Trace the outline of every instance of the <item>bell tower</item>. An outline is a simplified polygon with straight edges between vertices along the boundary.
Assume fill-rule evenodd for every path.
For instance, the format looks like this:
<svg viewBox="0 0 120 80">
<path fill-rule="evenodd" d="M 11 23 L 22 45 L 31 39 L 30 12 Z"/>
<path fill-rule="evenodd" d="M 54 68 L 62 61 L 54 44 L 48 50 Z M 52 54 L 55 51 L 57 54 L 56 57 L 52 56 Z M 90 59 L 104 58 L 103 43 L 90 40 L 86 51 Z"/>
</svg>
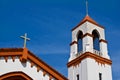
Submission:
<svg viewBox="0 0 120 80">
<path fill-rule="evenodd" d="M 105 39 L 105 31 L 104 27 L 100 25 L 95 21 L 87 14 L 83 19 L 76 27 L 72 29 L 72 42 L 70 44 L 70 57 L 67 65 L 68 69 L 68 79 L 71 80 L 112 80 L 112 73 L 111 69 L 112 61 L 110 59 L 109 54 L 108 56 L 107 41 Z"/>
</svg>

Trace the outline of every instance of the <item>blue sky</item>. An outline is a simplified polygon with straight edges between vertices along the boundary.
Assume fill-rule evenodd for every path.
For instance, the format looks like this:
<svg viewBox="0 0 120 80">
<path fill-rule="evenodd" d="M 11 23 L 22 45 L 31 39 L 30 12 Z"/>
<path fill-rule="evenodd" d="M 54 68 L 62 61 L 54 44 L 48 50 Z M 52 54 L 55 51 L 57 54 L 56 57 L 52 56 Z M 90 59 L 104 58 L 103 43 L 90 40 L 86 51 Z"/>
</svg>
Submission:
<svg viewBox="0 0 120 80">
<path fill-rule="evenodd" d="M 67 76 L 67 69 L 66 65 L 69 57 L 70 48 L 69 44 L 71 43 L 71 29 L 77 25 L 83 18 L 86 14 L 85 7 L 85 0 L 0 0 L 0 48 L 10 48 L 23 47 L 23 41 L 19 36 L 24 35 L 22 34 L 27 33 L 29 38 L 31 38 L 31 41 L 27 42 L 27 48 L 36 55 L 38 56 L 44 61 L 64 75 Z M 110 55 L 113 62 L 112 69 L 113 67 L 113 80 L 120 80 L 120 46 L 119 48 L 120 42 L 119 44 L 120 38 L 120 15 L 119 17 L 120 11 L 120 4 L 119 6 L 120 0 L 88 0 L 89 2 L 89 15 L 100 24 L 104 26 L 105 27 L 106 35 L 106 39 L 108 42 L 109 55 Z"/>
</svg>

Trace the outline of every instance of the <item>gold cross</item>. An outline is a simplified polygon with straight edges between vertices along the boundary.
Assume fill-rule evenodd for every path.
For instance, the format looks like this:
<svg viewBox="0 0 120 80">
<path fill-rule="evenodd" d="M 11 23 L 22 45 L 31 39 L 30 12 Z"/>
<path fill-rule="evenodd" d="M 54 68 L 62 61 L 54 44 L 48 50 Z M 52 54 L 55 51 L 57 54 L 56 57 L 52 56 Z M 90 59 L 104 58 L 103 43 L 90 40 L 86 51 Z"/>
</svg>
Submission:
<svg viewBox="0 0 120 80">
<path fill-rule="evenodd" d="M 27 38 L 27 33 L 25 33 L 24 36 L 19 36 L 24 39 L 24 48 L 26 48 L 26 41 L 29 41 L 30 39 L 31 38 Z"/>
</svg>

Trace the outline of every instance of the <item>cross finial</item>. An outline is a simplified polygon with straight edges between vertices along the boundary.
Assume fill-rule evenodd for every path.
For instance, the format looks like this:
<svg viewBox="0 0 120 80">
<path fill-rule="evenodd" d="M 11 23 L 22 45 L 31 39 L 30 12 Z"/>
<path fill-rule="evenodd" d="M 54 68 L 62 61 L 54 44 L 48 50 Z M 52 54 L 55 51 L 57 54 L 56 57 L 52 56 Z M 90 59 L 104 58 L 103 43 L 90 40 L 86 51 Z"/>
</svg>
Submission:
<svg viewBox="0 0 120 80">
<path fill-rule="evenodd" d="M 24 48 L 26 48 L 26 41 L 29 41 L 30 39 L 31 38 L 27 38 L 27 33 L 25 33 L 24 36 L 19 36 L 24 39 Z"/>
<path fill-rule="evenodd" d="M 88 15 L 88 0 L 86 0 L 86 15 Z"/>
</svg>

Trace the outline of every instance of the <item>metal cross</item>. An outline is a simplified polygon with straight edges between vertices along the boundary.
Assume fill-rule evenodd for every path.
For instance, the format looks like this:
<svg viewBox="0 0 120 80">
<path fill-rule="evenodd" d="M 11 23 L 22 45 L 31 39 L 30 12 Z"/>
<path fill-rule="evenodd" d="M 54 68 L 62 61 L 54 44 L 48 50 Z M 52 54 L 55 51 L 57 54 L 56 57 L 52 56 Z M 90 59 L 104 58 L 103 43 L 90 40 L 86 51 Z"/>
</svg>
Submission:
<svg viewBox="0 0 120 80">
<path fill-rule="evenodd" d="M 88 15 L 88 0 L 86 0 L 86 15 Z"/>
<path fill-rule="evenodd" d="M 30 39 L 31 38 L 27 38 L 27 33 L 25 33 L 24 36 L 19 36 L 24 39 L 24 48 L 26 48 L 26 41 L 29 41 Z"/>
</svg>

